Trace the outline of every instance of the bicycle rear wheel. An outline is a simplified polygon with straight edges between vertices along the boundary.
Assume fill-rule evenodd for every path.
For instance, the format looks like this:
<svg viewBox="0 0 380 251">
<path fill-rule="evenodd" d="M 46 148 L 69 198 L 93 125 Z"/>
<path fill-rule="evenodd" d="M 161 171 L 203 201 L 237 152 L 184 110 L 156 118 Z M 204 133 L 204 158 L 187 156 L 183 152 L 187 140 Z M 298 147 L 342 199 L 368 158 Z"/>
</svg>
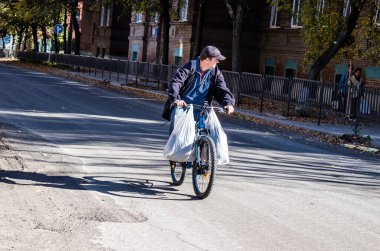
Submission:
<svg viewBox="0 0 380 251">
<path fill-rule="evenodd" d="M 184 182 L 186 171 L 186 167 L 180 163 L 172 161 L 169 161 L 170 165 L 171 176 L 172 180 L 172 184 L 176 186 L 180 186 Z"/>
<path fill-rule="evenodd" d="M 209 196 L 212 189 L 215 177 L 216 167 L 216 150 L 215 145 L 213 141 L 210 137 L 206 136 L 201 136 L 198 141 L 196 146 L 197 156 L 197 160 L 193 164 L 192 177 L 193 175 L 193 188 L 195 193 L 198 198 L 203 199 Z"/>
</svg>

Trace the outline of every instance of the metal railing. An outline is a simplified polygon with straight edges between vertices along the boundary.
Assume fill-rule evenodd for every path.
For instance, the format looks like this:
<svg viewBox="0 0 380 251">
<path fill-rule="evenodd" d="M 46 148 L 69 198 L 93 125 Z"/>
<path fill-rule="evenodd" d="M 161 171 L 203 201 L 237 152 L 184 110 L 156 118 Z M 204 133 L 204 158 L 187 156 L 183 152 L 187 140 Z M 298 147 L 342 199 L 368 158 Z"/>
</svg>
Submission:
<svg viewBox="0 0 380 251">
<path fill-rule="evenodd" d="M 370 87 L 365 86 L 359 90 L 354 90 L 354 87 L 346 86 L 342 87 L 335 83 L 315 81 L 304 79 L 291 79 L 283 77 L 256 74 L 244 72 L 240 73 L 228 71 L 223 71 L 223 75 L 228 87 L 234 94 L 239 104 L 243 97 L 255 99 L 260 101 L 260 110 L 262 113 L 264 100 L 280 102 L 286 104 L 287 108 L 287 114 L 289 117 L 290 107 L 300 106 L 318 110 L 320 115 L 324 111 L 353 116 L 363 116 L 375 118 L 380 118 L 380 88 Z M 82 56 L 66 54 L 59 54 L 39 53 L 23 51 L 18 51 L 15 55 L 19 58 L 37 61 L 48 61 L 56 63 L 75 67 L 84 74 L 94 74 L 109 80 L 116 75 L 117 80 L 124 79 L 126 83 L 133 80 L 136 84 L 155 85 L 159 88 L 166 88 L 178 66 L 153 64 L 145 62 L 140 62 L 116 59 L 106 59 L 86 56 Z M 357 92 L 356 96 L 352 93 Z"/>
</svg>

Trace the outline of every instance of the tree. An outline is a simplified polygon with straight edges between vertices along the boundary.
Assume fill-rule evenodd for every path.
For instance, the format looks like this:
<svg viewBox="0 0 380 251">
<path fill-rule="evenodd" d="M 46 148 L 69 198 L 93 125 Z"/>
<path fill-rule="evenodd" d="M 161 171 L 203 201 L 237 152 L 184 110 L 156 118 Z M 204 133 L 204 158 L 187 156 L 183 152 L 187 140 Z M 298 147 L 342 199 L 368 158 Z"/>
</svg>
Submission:
<svg viewBox="0 0 380 251">
<path fill-rule="evenodd" d="M 201 53 L 201 47 L 203 32 L 202 33 L 203 23 L 203 17 L 204 7 L 206 0 L 199 0 L 198 4 L 198 8 L 196 20 L 196 28 L 194 41 L 193 56 L 198 55 Z"/>
<path fill-rule="evenodd" d="M 326 1 L 324 6 L 318 6 L 319 0 L 306 0 L 301 15 L 303 28 L 302 30 L 303 40 L 308 49 L 305 55 L 305 63 L 311 65 L 307 78 L 316 80 L 322 69 L 333 59 L 338 59 L 343 57 L 348 58 L 358 56 L 359 52 L 356 33 L 361 31 L 363 27 L 358 27 L 358 22 L 360 14 L 363 8 L 364 0 L 351 0 L 349 4 L 350 8 L 344 5 L 344 1 L 332 0 Z"/>
<path fill-rule="evenodd" d="M 380 49 L 380 35 L 376 24 L 373 19 L 374 11 L 379 9 L 379 1 L 367 0 L 304 0 L 301 8 L 302 32 L 303 42 L 308 49 L 305 54 L 304 64 L 308 69 L 308 78 L 316 80 L 324 67 L 332 60 L 372 60 L 376 65 L 380 63 L 379 57 Z M 291 6 L 287 0 L 268 0 L 272 5 L 276 5 L 280 10 L 291 11 Z M 298 13 L 292 13 L 295 17 Z"/>
<path fill-rule="evenodd" d="M 241 52 L 240 43 L 241 37 L 242 23 L 245 6 L 245 0 L 224 0 L 230 17 L 232 21 L 233 25 L 232 49 L 232 70 L 238 72 L 240 71 Z"/>
<path fill-rule="evenodd" d="M 75 36 L 74 53 L 77 55 L 81 54 L 80 53 L 80 43 L 81 33 L 79 29 L 79 24 L 77 18 L 76 19 L 77 14 L 78 4 L 78 0 L 70 0 L 69 3 L 69 8 L 71 16 L 70 19 L 71 24 L 74 31 Z"/>
</svg>

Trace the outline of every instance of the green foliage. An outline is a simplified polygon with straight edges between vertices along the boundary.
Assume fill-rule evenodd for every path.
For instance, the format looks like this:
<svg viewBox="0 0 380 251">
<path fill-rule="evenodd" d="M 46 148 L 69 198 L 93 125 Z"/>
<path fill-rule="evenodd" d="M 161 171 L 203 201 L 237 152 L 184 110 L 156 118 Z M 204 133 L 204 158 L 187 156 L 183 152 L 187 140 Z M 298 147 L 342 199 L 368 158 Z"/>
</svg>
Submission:
<svg viewBox="0 0 380 251">
<path fill-rule="evenodd" d="M 318 8 L 319 0 L 305 0 L 302 9 L 301 15 L 303 28 L 302 29 L 303 40 L 308 49 L 305 55 L 305 64 L 310 65 L 314 63 L 318 57 L 320 57 L 332 43 L 335 43 L 337 35 L 341 30 L 346 22 L 348 22 L 348 18 L 343 16 L 344 1 L 338 0 L 325 0 L 325 6 L 322 10 Z M 366 59 L 373 60 L 378 64 L 380 63 L 379 56 L 380 48 L 379 44 L 380 38 L 378 28 L 373 22 L 373 14 L 361 13 L 356 27 L 348 39 L 334 56 L 333 60 L 339 60 L 346 59 L 359 60 Z M 362 0 L 351 0 L 352 7 L 357 7 Z M 368 1 L 366 8 L 374 10 L 373 1 Z M 368 39 L 371 43 L 369 47 L 363 46 Z"/>
<path fill-rule="evenodd" d="M 304 63 L 306 69 L 315 64 L 336 42 L 341 31 L 353 19 L 343 16 L 344 4 L 344 0 L 304 0 L 301 9 L 302 31 L 303 42 L 308 49 L 305 54 Z M 334 53 L 332 60 L 339 61 L 343 59 L 358 60 L 368 60 L 376 65 L 380 65 L 380 31 L 380 26 L 375 24 L 373 19 L 376 9 L 379 9 L 380 1 L 370 0 L 350 0 L 351 8 L 357 9 L 360 13 L 359 18 L 354 29 L 348 38 L 338 49 L 338 52 Z M 278 11 L 288 12 L 294 15 L 292 8 L 292 0 L 266 0 L 270 5 L 277 6 Z M 325 2 L 323 8 L 321 8 L 321 2 Z"/>
</svg>

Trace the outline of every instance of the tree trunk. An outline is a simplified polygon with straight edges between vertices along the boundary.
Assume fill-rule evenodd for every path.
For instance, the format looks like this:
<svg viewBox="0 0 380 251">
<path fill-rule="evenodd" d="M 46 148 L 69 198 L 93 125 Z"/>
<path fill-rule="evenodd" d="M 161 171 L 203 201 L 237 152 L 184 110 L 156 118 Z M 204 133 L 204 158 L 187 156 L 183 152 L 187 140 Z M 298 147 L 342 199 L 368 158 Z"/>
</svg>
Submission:
<svg viewBox="0 0 380 251">
<path fill-rule="evenodd" d="M 241 63 L 240 42 L 241 38 L 242 22 L 244 11 L 245 4 L 245 0 L 234 0 L 236 1 L 228 0 L 224 0 L 229 14 L 231 19 L 232 19 L 233 24 L 233 28 L 232 51 L 232 71 L 240 72 Z"/>
<path fill-rule="evenodd" d="M 162 64 L 168 64 L 169 60 L 168 61 L 169 47 L 169 34 L 170 24 L 169 5 L 169 0 L 161 0 L 161 5 L 163 9 L 163 13 L 162 30 L 161 28 L 162 36 Z"/>
<path fill-rule="evenodd" d="M 362 9 L 363 3 L 361 0 L 356 3 L 360 5 L 352 4 L 351 0 L 351 11 L 348 17 L 346 22 L 345 22 L 340 30 L 338 30 L 334 40 L 326 50 L 314 63 L 311 67 L 308 75 L 308 79 L 317 80 L 318 76 L 321 71 L 330 61 L 349 38 L 355 27 L 356 27 L 359 16 Z"/>
<path fill-rule="evenodd" d="M 54 50 L 57 55 L 59 52 L 58 33 L 57 35 L 54 31 L 53 33 L 54 39 Z M 60 23 L 60 12 L 61 14 L 60 9 L 56 14 L 55 18 L 54 19 L 54 23 L 56 24 Z"/>
<path fill-rule="evenodd" d="M 24 31 L 24 27 L 22 26 L 19 31 L 18 33 L 18 37 L 17 46 L 16 45 L 17 50 L 21 50 L 22 49 L 21 46 L 22 42 L 22 38 Z"/>
<path fill-rule="evenodd" d="M 67 48 L 67 33 L 66 35 L 67 31 L 67 9 L 65 6 L 64 13 L 64 20 L 63 29 L 64 27 L 63 32 L 63 41 L 64 53 L 66 54 L 68 53 Z"/>
<path fill-rule="evenodd" d="M 43 39 L 43 52 L 46 53 L 47 51 L 47 35 L 46 26 L 43 25 L 41 28 L 42 29 Z"/>
<path fill-rule="evenodd" d="M 37 24 L 32 24 L 31 26 L 32 30 L 33 44 L 33 50 L 36 52 L 38 52 L 38 44 L 37 29 Z"/>
<path fill-rule="evenodd" d="M 157 40 L 156 53 L 156 58 L 155 63 L 157 64 L 161 64 L 162 48 L 162 29 L 163 15 L 161 12 L 159 20 L 159 31 L 157 35 L 156 42 Z"/>
<path fill-rule="evenodd" d="M 74 18 L 70 17 L 70 22 L 68 34 L 67 43 L 67 54 L 71 54 L 72 50 L 72 37 L 73 25 L 73 21 L 72 21 L 73 19 Z"/>
<path fill-rule="evenodd" d="M 28 27 L 25 29 L 24 39 L 23 44 L 23 50 L 25 51 L 27 48 L 27 42 L 29 38 Z"/>
<path fill-rule="evenodd" d="M 142 60 L 143 62 L 147 62 L 148 61 L 147 52 L 148 48 L 149 32 L 149 28 L 150 16 L 149 12 L 146 11 L 145 15 L 144 30 L 143 40 L 142 55 Z"/>
<path fill-rule="evenodd" d="M 197 12 L 196 27 L 195 31 L 194 48 L 192 54 L 192 56 L 193 58 L 197 56 L 201 53 L 202 40 L 203 34 L 203 13 L 204 13 L 203 9 L 205 2 L 205 0 L 199 0 L 198 10 Z"/>
<path fill-rule="evenodd" d="M 59 53 L 59 49 L 58 36 L 55 32 L 54 34 L 54 49 L 56 54 L 58 54 Z"/>
<path fill-rule="evenodd" d="M 74 53 L 77 55 L 81 54 L 80 53 L 80 42 L 81 34 L 79 29 L 79 25 L 78 21 L 76 17 L 78 4 L 78 0 L 74 0 L 76 1 L 73 1 L 73 5 L 71 7 L 71 22 L 74 30 L 75 36 Z"/>
</svg>

